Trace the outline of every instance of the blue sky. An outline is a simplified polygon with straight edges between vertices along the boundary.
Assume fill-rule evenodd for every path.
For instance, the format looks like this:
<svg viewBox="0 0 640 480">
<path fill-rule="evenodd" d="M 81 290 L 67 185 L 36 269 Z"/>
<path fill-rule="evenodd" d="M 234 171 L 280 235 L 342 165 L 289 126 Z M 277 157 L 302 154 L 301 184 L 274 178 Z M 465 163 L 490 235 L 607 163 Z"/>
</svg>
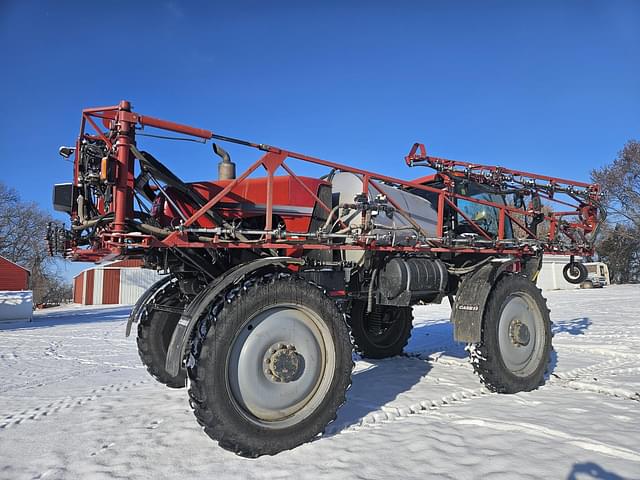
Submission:
<svg viewBox="0 0 640 480">
<path fill-rule="evenodd" d="M 114 104 L 124 97 L 140 112 L 185 123 L 407 178 L 427 174 L 404 166 L 402 159 L 414 141 L 424 141 L 430 154 L 475 162 L 501 165 L 587 181 L 591 170 L 612 160 L 628 139 L 640 137 L 640 1 L 516 2 L 243 2 L 30 2 L 0 1 L 0 54 L 4 64 L 0 76 L 0 179 L 20 192 L 23 198 L 50 210 L 51 184 L 71 180 L 71 165 L 58 158 L 57 146 L 75 142 L 82 107 Z M 216 160 L 205 145 L 150 141 L 141 144 L 189 181 L 215 176 Z M 230 149 L 240 169 L 254 157 L 254 152 Z"/>
</svg>

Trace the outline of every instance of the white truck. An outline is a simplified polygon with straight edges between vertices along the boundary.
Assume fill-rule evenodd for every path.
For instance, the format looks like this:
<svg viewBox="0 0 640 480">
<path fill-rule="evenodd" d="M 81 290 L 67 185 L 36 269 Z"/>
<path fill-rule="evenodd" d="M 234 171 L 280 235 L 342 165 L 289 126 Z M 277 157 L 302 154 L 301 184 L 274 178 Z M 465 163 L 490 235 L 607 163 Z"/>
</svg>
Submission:
<svg viewBox="0 0 640 480">
<path fill-rule="evenodd" d="M 610 284 L 609 273 L 607 265 L 602 262 L 588 262 L 583 264 L 587 268 L 588 274 L 587 279 L 580 284 L 581 288 L 600 288 Z"/>
</svg>

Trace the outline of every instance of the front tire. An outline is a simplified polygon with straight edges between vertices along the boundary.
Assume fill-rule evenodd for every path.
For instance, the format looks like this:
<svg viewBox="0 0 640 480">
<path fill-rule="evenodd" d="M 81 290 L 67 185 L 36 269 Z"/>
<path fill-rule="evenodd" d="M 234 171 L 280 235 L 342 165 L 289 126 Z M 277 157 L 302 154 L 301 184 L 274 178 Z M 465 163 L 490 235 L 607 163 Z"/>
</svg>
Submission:
<svg viewBox="0 0 640 480">
<path fill-rule="evenodd" d="M 482 341 L 470 349 L 472 363 L 482 382 L 492 391 L 503 393 L 513 393 L 533 390 L 542 385 L 551 354 L 551 323 L 546 302 L 539 289 L 527 278 L 521 275 L 506 274 L 497 281 L 485 307 L 482 330 Z"/>
<path fill-rule="evenodd" d="M 344 403 L 346 392 L 351 382 L 352 350 L 347 326 L 334 301 L 315 286 L 287 273 L 276 273 L 249 280 L 212 306 L 215 317 L 202 342 L 201 349 L 189 371 L 191 381 L 189 392 L 194 413 L 207 434 L 224 448 L 246 457 L 275 454 L 295 447 L 316 437 L 336 416 L 338 408 Z"/>
<path fill-rule="evenodd" d="M 173 282 L 156 295 L 153 303 L 142 307 L 147 310 L 143 314 L 138 327 L 137 343 L 139 356 L 150 375 L 159 382 L 171 388 L 184 388 L 186 384 L 186 369 L 181 368 L 177 375 L 170 375 L 165 368 L 168 348 L 174 331 L 181 316 L 179 312 L 181 304 L 179 294 L 179 288 L 176 282 Z"/>
</svg>

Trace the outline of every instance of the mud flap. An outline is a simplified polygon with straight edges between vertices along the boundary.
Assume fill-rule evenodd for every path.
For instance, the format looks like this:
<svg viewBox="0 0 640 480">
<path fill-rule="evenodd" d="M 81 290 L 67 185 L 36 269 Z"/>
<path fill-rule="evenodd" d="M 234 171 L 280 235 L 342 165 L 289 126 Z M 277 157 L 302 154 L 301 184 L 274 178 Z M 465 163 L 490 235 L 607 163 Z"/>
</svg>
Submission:
<svg viewBox="0 0 640 480">
<path fill-rule="evenodd" d="M 526 275 L 533 283 L 536 283 L 542 266 L 542 256 L 541 252 L 538 256 L 532 257 L 525 261 L 523 261 L 522 268 L 522 274 Z"/>
<path fill-rule="evenodd" d="M 457 291 L 451 314 L 451 321 L 454 327 L 454 340 L 459 342 L 472 343 L 477 343 L 481 342 L 482 322 L 486 302 L 497 279 L 512 262 L 501 262 L 499 263 L 490 263 L 465 276 Z"/>
</svg>

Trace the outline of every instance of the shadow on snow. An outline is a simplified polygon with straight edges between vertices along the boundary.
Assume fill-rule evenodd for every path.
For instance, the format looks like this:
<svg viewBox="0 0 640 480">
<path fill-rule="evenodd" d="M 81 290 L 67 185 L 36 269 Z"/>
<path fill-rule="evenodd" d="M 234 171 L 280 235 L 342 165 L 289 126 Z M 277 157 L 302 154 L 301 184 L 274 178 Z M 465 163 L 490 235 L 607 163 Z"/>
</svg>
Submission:
<svg viewBox="0 0 640 480">
<path fill-rule="evenodd" d="M 352 385 L 347 395 L 347 401 L 340 409 L 336 420 L 330 434 L 336 434 L 352 425 L 356 424 L 370 413 L 377 411 L 383 406 L 393 400 L 400 394 L 409 390 L 415 385 L 428 373 L 431 368 L 430 363 L 405 357 L 396 357 L 379 360 L 368 360 L 370 367 L 354 373 L 352 380 Z"/>
<path fill-rule="evenodd" d="M 603 468 L 599 465 L 593 462 L 586 462 L 584 463 L 574 464 L 572 469 L 567 478 L 567 480 L 575 480 L 582 479 L 586 480 L 591 479 L 614 480 L 623 480 L 623 477 L 616 474 Z"/>
<path fill-rule="evenodd" d="M 403 356 L 379 360 L 365 359 L 367 367 L 362 370 L 354 372 L 352 379 L 352 385 L 348 393 L 346 402 L 341 408 L 330 435 L 335 434 L 357 423 L 369 414 L 378 410 L 404 392 L 408 391 L 430 372 L 431 366 L 428 361 L 420 361 L 413 357 L 424 359 L 435 354 L 458 358 L 467 358 L 467 353 L 464 349 L 465 345 L 453 341 L 453 328 L 449 320 L 443 320 L 436 323 L 429 323 L 414 325 L 411 338 L 406 348 L 407 356 Z"/>
<path fill-rule="evenodd" d="M 586 331 L 592 324 L 591 318 L 585 317 L 573 318 L 575 319 L 558 321 L 553 323 L 552 328 L 553 334 L 563 333 L 567 333 L 571 335 L 584 335 Z"/>
<path fill-rule="evenodd" d="M 410 356 L 414 356 L 419 355 L 422 359 L 435 354 L 440 354 L 461 359 L 467 358 L 468 354 L 465 350 L 465 344 L 453 341 L 453 324 L 447 319 L 443 319 L 437 322 L 420 324 L 413 326 L 410 340 L 405 350 Z"/>
<path fill-rule="evenodd" d="M 414 325 L 409 343 L 405 349 L 407 356 L 376 360 L 365 359 L 368 367 L 353 374 L 351 388 L 348 393 L 346 402 L 338 412 L 338 416 L 329 435 L 335 434 L 359 422 L 369 414 L 380 410 L 383 406 L 392 401 L 399 395 L 410 390 L 431 370 L 431 364 L 427 361 L 416 361 L 416 357 L 426 360 L 435 355 L 464 359 L 468 358 L 468 354 L 465 350 L 465 344 L 453 341 L 453 325 L 445 319 L 437 322 Z M 557 354 L 552 350 L 547 376 L 552 374 L 557 364 Z M 588 327 L 590 319 L 575 319 L 587 321 L 583 322 L 570 321 L 574 332 L 581 324 L 583 329 Z M 610 478 L 614 479 L 619 477 L 593 477 L 597 478 Z"/>
<path fill-rule="evenodd" d="M 16 322 L 6 322 L 0 323 L 0 331 L 12 330 L 29 329 L 46 328 L 54 326 L 101 322 L 122 321 L 128 316 L 131 310 L 132 306 L 119 306 L 113 307 L 90 309 L 71 309 L 59 311 L 48 311 L 39 312 L 34 316 L 31 322 L 22 321 Z"/>
</svg>

